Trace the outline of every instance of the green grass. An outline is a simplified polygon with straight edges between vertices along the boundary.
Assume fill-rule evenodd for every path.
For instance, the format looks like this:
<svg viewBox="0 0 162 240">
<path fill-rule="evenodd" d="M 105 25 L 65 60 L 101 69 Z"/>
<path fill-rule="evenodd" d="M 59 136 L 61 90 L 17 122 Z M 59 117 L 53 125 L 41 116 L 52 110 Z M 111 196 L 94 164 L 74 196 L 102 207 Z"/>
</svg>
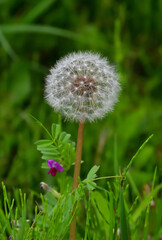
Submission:
<svg viewBox="0 0 162 240">
<path fill-rule="evenodd" d="M 162 25 L 161 24 L 162 5 L 161 1 L 145 0 L 141 2 L 137 0 L 113 1 L 75 1 L 71 0 L 59 1 L 54 0 L 40 1 L 34 1 L 0 0 L 1 11 L 0 18 L 0 67 L 1 71 L 0 90 L 0 180 L 4 182 L 7 189 L 6 194 L 4 184 L 0 191 L 1 195 L 0 222 L 1 226 L 0 233 L 4 240 L 11 234 L 17 239 L 21 239 L 24 232 L 27 239 L 46 239 L 46 234 L 54 234 L 52 230 L 57 228 L 54 222 L 50 227 L 48 233 L 46 223 L 51 219 L 55 220 L 54 216 L 48 217 L 48 211 L 43 215 L 42 209 L 50 205 L 46 203 L 51 198 L 54 203 L 53 196 L 48 196 L 46 201 L 40 194 L 39 184 L 42 180 L 64 195 L 64 202 L 68 201 L 69 191 L 67 185 L 71 186 L 73 170 L 73 166 L 63 175 L 57 175 L 54 179 L 47 174 L 47 170 L 41 168 L 42 161 L 41 154 L 37 151 L 34 143 L 41 139 L 48 139 L 48 134 L 31 118 L 30 114 L 39 119 L 49 132 L 53 122 L 62 125 L 61 129 L 71 135 L 71 141 L 76 143 L 77 124 L 66 122 L 47 105 L 43 97 L 44 79 L 50 67 L 54 65 L 57 60 L 72 51 L 89 50 L 95 52 L 99 52 L 115 64 L 120 75 L 122 90 L 118 103 L 113 112 L 102 120 L 94 123 L 85 125 L 81 175 L 81 183 L 86 179 L 88 172 L 97 163 L 100 167 L 97 173 L 98 177 L 109 176 L 119 176 L 123 173 L 125 177 L 122 182 L 120 178 L 100 179 L 89 185 L 96 190 L 87 190 L 87 185 L 80 193 L 82 197 L 78 206 L 78 239 L 118 239 L 119 229 L 122 237 L 131 235 L 131 239 L 147 239 L 147 235 L 151 235 L 154 240 L 159 239 L 162 234 L 161 200 L 162 156 L 161 146 L 162 138 L 161 121 L 162 117 L 161 106 L 162 95 L 161 68 L 162 51 L 161 42 Z M 58 227 L 59 232 L 65 233 L 64 237 L 66 240 L 68 233 L 68 222 L 63 231 Z M 22 223 L 18 231 L 17 226 L 9 223 L 17 219 Z M 26 201 L 23 193 L 20 201 L 19 187 L 26 193 Z M 153 132 L 153 136 L 141 149 L 140 147 Z M 34 220 L 41 234 L 37 233 Z M 83 212 L 84 201 L 88 205 Z M 30 223 L 26 222 L 26 218 L 30 218 Z M 131 158 L 133 162 L 129 166 Z M 154 204 L 150 203 L 153 198 Z"/>
<path fill-rule="evenodd" d="M 46 155 L 54 151 L 62 150 L 59 157 L 57 161 L 62 160 L 62 164 L 64 168 L 64 173 L 59 183 L 61 192 L 57 194 L 56 190 L 41 184 L 46 192 L 44 196 L 41 193 L 39 197 L 39 204 L 35 205 L 35 216 L 34 213 L 34 206 L 29 209 L 26 198 L 26 194 L 23 194 L 21 189 L 14 191 L 15 199 L 8 196 L 4 183 L 2 181 L 3 197 L 3 201 L 0 205 L 0 229 L 1 231 L 0 236 L 2 240 L 9 236 L 14 239 L 61 239 L 68 239 L 70 222 L 72 222 L 74 205 L 76 206 L 74 214 L 77 214 L 78 219 L 86 219 L 83 221 L 78 221 L 77 228 L 77 239 L 118 239 L 120 235 L 122 240 L 131 239 L 140 239 L 142 237 L 146 240 L 149 233 L 149 226 L 151 207 L 151 202 L 156 200 L 158 194 L 162 188 L 162 184 L 157 185 L 154 189 L 156 180 L 157 168 L 155 170 L 153 178 L 152 188 L 137 206 L 138 199 L 142 196 L 135 197 L 132 207 L 127 199 L 129 192 L 129 185 L 126 185 L 126 177 L 130 168 L 140 152 L 150 140 L 152 135 L 144 142 L 131 159 L 127 166 L 120 176 L 107 176 L 97 178 L 96 174 L 99 170 L 99 166 L 93 166 L 83 181 L 80 180 L 78 189 L 74 190 L 72 195 L 72 182 L 68 173 L 67 163 L 70 164 L 71 155 L 67 155 L 67 152 L 73 151 L 73 148 L 68 151 L 66 147 L 74 144 L 69 140 L 70 135 L 62 131 L 60 125 L 52 124 L 51 133 L 36 119 L 37 123 L 41 126 L 52 140 L 45 139 L 37 141 L 38 150 L 41 152 L 43 161 Z M 114 179 L 112 184 L 108 182 L 108 189 L 98 186 L 96 180 Z M 62 189 L 63 177 L 66 181 Z M 156 234 L 162 230 L 158 228 L 155 233 Z M 85 210 L 81 210 L 84 202 Z M 66 157 L 64 157 L 64 149 L 66 153 Z M 158 213 L 154 220 L 158 219 Z"/>
</svg>

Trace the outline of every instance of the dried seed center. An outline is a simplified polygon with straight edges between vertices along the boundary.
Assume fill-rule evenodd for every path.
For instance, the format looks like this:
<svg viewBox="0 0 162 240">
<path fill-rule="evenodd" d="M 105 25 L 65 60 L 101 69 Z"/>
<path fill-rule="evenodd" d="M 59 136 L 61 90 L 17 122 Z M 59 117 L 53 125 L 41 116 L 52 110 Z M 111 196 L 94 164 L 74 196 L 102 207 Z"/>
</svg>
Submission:
<svg viewBox="0 0 162 240">
<path fill-rule="evenodd" d="M 77 94 L 79 96 L 91 97 L 94 92 L 96 92 L 97 88 L 96 87 L 95 80 L 91 77 L 80 76 L 78 77 L 72 82 L 71 87 L 71 92 Z"/>
</svg>

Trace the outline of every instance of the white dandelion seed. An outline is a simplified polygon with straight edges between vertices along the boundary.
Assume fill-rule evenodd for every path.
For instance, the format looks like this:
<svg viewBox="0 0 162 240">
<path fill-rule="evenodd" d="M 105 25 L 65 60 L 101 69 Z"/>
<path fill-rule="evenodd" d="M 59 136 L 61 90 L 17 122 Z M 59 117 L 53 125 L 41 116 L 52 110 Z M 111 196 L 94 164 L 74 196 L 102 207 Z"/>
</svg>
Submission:
<svg viewBox="0 0 162 240">
<path fill-rule="evenodd" d="M 46 77 L 45 92 L 45 97 L 48 103 L 53 107 L 55 111 L 61 113 L 65 118 L 70 120 L 75 121 L 83 122 L 88 121 L 92 122 L 96 119 L 104 117 L 107 113 L 113 110 L 114 105 L 118 99 L 118 94 L 120 90 L 120 85 L 118 81 L 118 76 L 113 66 L 111 66 L 106 58 L 101 58 L 100 54 L 94 54 L 90 52 L 79 52 L 70 54 L 58 61 L 56 65 L 50 70 L 50 74 Z"/>
</svg>

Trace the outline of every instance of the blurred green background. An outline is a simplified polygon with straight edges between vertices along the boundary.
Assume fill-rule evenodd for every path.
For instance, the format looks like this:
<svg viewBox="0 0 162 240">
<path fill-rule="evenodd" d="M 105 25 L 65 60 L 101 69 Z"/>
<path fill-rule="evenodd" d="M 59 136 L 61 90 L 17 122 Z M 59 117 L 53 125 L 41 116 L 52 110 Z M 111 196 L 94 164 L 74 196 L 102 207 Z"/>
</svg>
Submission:
<svg viewBox="0 0 162 240">
<path fill-rule="evenodd" d="M 58 177 L 54 178 L 49 177 L 46 170 L 41 169 L 41 155 L 36 149 L 34 142 L 47 136 L 43 129 L 35 123 L 29 114 L 35 115 L 49 130 L 52 122 L 59 123 L 61 119 L 44 100 L 44 80 L 49 68 L 55 64 L 58 59 L 71 52 L 88 50 L 99 53 L 108 58 L 111 63 L 115 64 L 120 76 L 122 90 L 119 100 L 113 112 L 109 114 L 103 119 L 94 123 L 85 125 L 83 152 L 84 163 L 81 172 L 81 178 L 85 177 L 90 168 L 95 164 L 101 164 L 99 176 L 115 175 L 114 158 L 117 158 L 120 170 L 126 166 L 131 158 L 147 137 L 153 133 L 154 136 L 135 161 L 130 172 L 131 178 L 141 193 L 145 184 L 151 183 L 155 166 L 158 167 L 157 183 L 162 175 L 162 109 L 161 105 L 162 95 L 162 60 L 162 24 L 160 24 L 162 12 L 162 0 L 146 0 L 142 1 L 136 0 L 127 0 L 123 1 L 113 0 L 84 0 L 80 1 L 68 0 L 61 1 L 55 0 L 26 0 L 22 1 L 14 0 L 0 0 L 0 66 L 1 71 L 0 86 L 0 178 L 10 190 L 18 186 L 29 193 L 30 189 L 39 192 L 39 182 L 44 181 L 54 185 Z M 72 134 L 72 140 L 76 142 L 77 130 L 77 124 L 66 122 L 62 119 L 63 129 Z M 72 176 L 73 168 L 68 173 Z M 104 186 L 105 181 L 99 183 Z"/>
</svg>

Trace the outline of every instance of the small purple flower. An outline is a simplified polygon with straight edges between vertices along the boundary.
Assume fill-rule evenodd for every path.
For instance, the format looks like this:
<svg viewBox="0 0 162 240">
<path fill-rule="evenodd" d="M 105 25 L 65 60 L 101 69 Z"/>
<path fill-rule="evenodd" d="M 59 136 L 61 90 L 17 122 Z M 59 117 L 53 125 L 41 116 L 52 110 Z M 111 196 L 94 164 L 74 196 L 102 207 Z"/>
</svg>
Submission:
<svg viewBox="0 0 162 240">
<path fill-rule="evenodd" d="M 49 169 L 48 174 L 52 174 L 50 175 L 55 176 L 57 172 L 57 171 L 62 172 L 63 170 L 63 168 L 58 162 L 53 160 L 53 159 L 49 160 L 48 159 L 47 163 L 50 168 L 50 171 Z"/>
</svg>

